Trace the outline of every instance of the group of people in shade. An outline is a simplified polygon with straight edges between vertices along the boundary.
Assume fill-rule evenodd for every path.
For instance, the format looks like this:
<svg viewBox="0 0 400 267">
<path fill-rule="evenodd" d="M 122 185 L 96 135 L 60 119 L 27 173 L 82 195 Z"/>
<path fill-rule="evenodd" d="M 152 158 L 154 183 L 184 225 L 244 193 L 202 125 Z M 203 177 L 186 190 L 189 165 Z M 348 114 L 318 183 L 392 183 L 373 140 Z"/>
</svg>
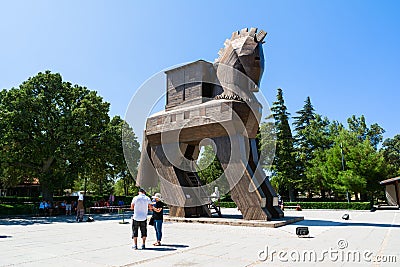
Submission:
<svg viewBox="0 0 400 267">
<path fill-rule="evenodd" d="M 39 203 L 39 215 L 48 215 L 52 217 L 53 213 L 71 215 L 71 210 L 72 210 L 73 205 L 75 210 L 77 202 L 71 201 L 73 202 L 68 202 L 65 200 L 61 202 L 56 202 L 54 206 L 48 201 L 44 200 Z"/>
<path fill-rule="evenodd" d="M 57 214 L 61 214 L 70 215 L 72 214 L 72 210 L 76 211 L 76 220 L 77 222 L 81 222 L 83 221 L 84 209 L 83 198 L 83 194 L 79 194 L 78 199 L 78 201 L 74 201 L 68 202 L 65 200 L 62 202 L 57 202 L 54 206 L 48 201 L 44 200 L 40 202 L 39 207 L 39 215 L 43 215 L 45 216 L 47 215 L 52 216 L 54 212 Z"/>
<path fill-rule="evenodd" d="M 156 246 L 160 246 L 162 237 L 163 211 L 164 203 L 162 202 L 162 198 L 160 193 L 156 193 L 152 198 L 154 202 L 147 196 L 144 189 L 140 189 L 138 195 L 133 198 L 131 204 L 131 208 L 134 212 L 132 218 L 132 237 L 134 244 L 132 249 L 138 249 L 138 240 L 139 229 L 140 229 L 142 241 L 141 249 L 145 249 L 145 244 L 147 236 L 147 215 L 149 210 L 153 211 L 154 228 L 156 233 L 156 242 L 152 245 Z"/>
</svg>

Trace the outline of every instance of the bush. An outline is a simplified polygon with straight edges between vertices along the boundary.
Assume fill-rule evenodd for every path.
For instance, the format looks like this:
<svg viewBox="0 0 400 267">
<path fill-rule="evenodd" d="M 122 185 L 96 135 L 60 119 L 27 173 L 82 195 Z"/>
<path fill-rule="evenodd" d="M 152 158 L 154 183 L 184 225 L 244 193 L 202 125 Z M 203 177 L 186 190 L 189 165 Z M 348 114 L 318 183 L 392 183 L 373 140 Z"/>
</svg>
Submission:
<svg viewBox="0 0 400 267">
<path fill-rule="evenodd" d="M 227 194 L 228 195 L 222 195 L 220 199 L 220 201 L 225 202 L 233 202 L 232 197 L 231 199 L 231 195 Z"/>
<path fill-rule="evenodd" d="M 360 210 L 369 210 L 371 207 L 369 202 L 349 202 L 351 203 L 343 202 L 285 202 L 284 205 L 287 206 L 295 206 L 300 205 L 302 209 L 341 209 Z"/>
<path fill-rule="evenodd" d="M 227 208 L 236 208 L 237 206 L 235 202 L 219 202 L 220 206 L 220 207 Z"/>
<path fill-rule="evenodd" d="M 36 203 L 40 202 L 40 198 L 38 197 L 27 197 L 9 196 L 1 196 L 0 199 L 0 203 L 13 203 L 11 204 L 20 203 L 31 203 L 36 202 Z"/>
<path fill-rule="evenodd" d="M 297 206 L 298 203 L 302 209 L 340 209 L 361 210 L 370 210 L 370 203 L 368 202 L 349 202 L 351 203 L 343 202 L 284 202 L 285 206 Z M 222 208 L 235 208 L 237 207 L 235 203 L 233 202 L 221 202 L 219 203 Z"/>
<path fill-rule="evenodd" d="M 34 214 L 35 209 L 36 205 L 34 204 L 0 204 L 0 215 L 29 215 Z"/>
</svg>

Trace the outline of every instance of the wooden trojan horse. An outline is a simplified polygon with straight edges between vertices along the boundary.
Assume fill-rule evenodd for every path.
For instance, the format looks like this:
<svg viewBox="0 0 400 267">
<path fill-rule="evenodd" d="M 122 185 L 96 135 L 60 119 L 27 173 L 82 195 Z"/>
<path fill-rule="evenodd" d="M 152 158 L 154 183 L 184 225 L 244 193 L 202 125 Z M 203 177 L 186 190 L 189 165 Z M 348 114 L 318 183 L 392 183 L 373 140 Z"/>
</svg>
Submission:
<svg viewBox="0 0 400 267">
<path fill-rule="evenodd" d="M 200 60 L 166 71 L 167 79 L 167 86 L 165 111 L 154 114 L 147 119 L 138 176 L 137 184 L 145 188 L 158 186 L 166 203 L 170 205 L 170 216 L 185 217 L 211 215 L 208 204 L 210 196 L 216 185 L 230 190 L 232 200 L 236 203 L 244 218 L 250 220 L 267 220 L 284 216 L 278 205 L 277 196 L 260 166 L 256 140 L 261 114 L 262 107 L 255 97 L 263 70 L 264 60 L 262 44 L 267 32 L 253 28 L 233 33 L 231 38 L 226 40 L 214 64 Z M 224 175 L 217 182 L 202 186 L 197 173 L 196 161 L 202 145 L 212 145 L 224 170 Z"/>
</svg>

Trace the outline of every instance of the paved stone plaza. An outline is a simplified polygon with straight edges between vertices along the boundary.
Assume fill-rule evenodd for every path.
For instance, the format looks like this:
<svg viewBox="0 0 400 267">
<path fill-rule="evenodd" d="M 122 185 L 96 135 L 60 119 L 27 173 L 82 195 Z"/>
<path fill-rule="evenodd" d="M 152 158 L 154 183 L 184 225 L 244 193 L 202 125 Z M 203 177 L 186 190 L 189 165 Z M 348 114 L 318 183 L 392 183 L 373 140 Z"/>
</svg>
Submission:
<svg viewBox="0 0 400 267">
<path fill-rule="evenodd" d="M 327 266 L 395 266 L 400 264 L 400 210 L 380 210 L 375 212 L 363 211 L 349 211 L 350 220 L 346 221 L 341 219 L 345 211 L 307 210 L 301 211 L 286 211 L 286 216 L 304 216 L 304 221 L 276 228 L 253 227 L 194 223 L 170 222 L 164 223 L 163 247 L 155 247 L 151 245 L 155 240 L 154 228 L 149 228 L 149 236 L 146 250 L 132 250 L 131 224 L 120 224 L 121 219 L 116 215 L 95 215 L 95 222 L 76 223 L 73 217 L 60 216 L 51 218 L 30 218 L 0 219 L 0 266 L 173 266 L 295 266 L 317 266 L 323 264 Z M 309 226 L 310 237 L 301 238 L 296 236 L 295 230 L 299 226 Z M 223 209 L 223 214 L 237 213 L 236 209 Z M 382 263 L 382 261 L 390 261 L 393 263 Z"/>
</svg>

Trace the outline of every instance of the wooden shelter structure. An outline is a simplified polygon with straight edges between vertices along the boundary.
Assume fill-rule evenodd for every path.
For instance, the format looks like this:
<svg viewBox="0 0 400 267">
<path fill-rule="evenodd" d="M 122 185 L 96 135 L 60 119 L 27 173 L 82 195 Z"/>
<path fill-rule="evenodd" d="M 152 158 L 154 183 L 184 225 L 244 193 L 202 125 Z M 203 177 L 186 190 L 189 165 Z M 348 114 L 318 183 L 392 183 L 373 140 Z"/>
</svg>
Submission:
<svg viewBox="0 0 400 267">
<path fill-rule="evenodd" d="M 32 197 L 36 197 L 40 195 L 40 186 L 39 179 L 35 178 L 31 179 L 33 180 L 26 180 L 22 182 L 15 186 L 7 188 L 3 188 L 2 184 L 0 182 L 0 196 L 17 196 Z"/>
<path fill-rule="evenodd" d="M 250 220 L 267 220 L 284 216 L 278 205 L 278 197 L 261 167 L 256 141 L 261 116 L 262 106 L 255 97 L 264 67 L 262 44 L 267 32 L 246 28 L 232 34 L 231 38 L 226 40 L 217 60 L 213 63 L 200 60 L 166 71 L 167 81 L 165 110 L 152 115 L 147 119 L 138 174 L 137 184 L 145 188 L 158 186 L 166 203 L 170 205 L 170 215 L 180 217 L 203 216 L 211 216 L 210 205 L 210 194 L 218 184 L 202 185 L 197 172 L 196 162 L 202 145 L 212 145 L 224 170 L 224 177 L 231 193 L 232 200 L 236 203 L 244 218 Z"/>
<path fill-rule="evenodd" d="M 399 180 L 400 182 L 400 177 L 394 177 L 396 178 L 391 178 L 380 182 L 381 185 L 385 186 L 385 188 L 386 198 L 389 206 L 395 206 L 400 207 L 400 187 Z"/>
</svg>

